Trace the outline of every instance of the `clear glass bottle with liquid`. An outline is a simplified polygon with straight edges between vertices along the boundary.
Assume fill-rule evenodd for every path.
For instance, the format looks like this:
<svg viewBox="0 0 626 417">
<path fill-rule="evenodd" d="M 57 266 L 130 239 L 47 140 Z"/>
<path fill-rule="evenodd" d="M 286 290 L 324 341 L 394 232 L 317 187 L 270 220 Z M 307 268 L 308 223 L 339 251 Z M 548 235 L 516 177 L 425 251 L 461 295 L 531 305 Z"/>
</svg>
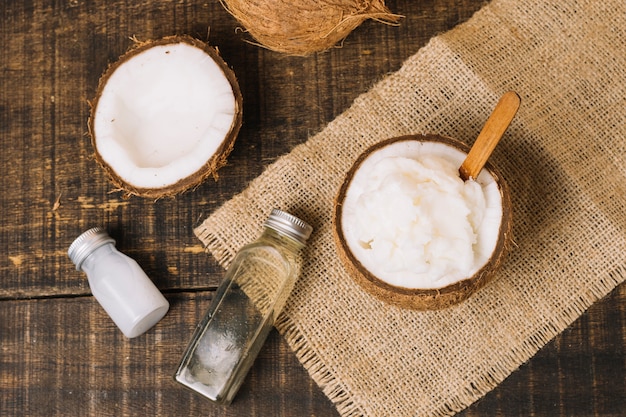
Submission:
<svg viewBox="0 0 626 417">
<path fill-rule="evenodd" d="M 205 316 L 196 329 L 175 375 L 176 381 L 217 403 L 228 404 L 232 401 L 274 324 L 294 286 L 302 264 L 301 251 L 312 231 L 312 227 L 295 216 L 275 208 L 264 224 L 265 228 L 261 236 L 255 241 L 245 246 L 237 253 L 220 284 Z"/>
</svg>

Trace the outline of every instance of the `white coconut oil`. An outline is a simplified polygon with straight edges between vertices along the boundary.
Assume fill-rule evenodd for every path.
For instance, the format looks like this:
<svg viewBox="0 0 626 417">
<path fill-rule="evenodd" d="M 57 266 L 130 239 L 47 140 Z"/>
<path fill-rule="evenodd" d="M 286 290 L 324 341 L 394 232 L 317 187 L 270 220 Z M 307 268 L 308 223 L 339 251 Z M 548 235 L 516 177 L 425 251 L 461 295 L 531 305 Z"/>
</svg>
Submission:
<svg viewBox="0 0 626 417">
<path fill-rule="evenodd" d="M 391 285 L 408 288 L 439 288 L 472 276 L 487 262 L 496 245 L 502 216 L 502 204 L 499 189 L 493 177 L 484 169 L 477 180 L 462 181 L 457 170 L 466 154 L 446 144 L 413 141 L 396 143 L 373 153 L 359 168 L 347 193 L 343 211 L 343 225 L 348 245 L 365 267 L 376 276 Z"/>
</svg>

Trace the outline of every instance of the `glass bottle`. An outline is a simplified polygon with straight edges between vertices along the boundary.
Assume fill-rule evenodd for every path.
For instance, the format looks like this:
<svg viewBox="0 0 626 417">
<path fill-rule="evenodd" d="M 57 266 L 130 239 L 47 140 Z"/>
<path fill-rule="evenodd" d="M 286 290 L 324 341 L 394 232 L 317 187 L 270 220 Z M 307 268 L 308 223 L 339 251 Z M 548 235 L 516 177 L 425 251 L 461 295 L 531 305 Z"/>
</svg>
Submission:
<svg viewBox="0 0 626 417">
<path fill-rule="evenodd" d="M 206 314 L 197 327 L 175 375 L 176 381 L 217 403 L 228 404 L 232 401 L 273 326 L 295 284 L 300 271 L 302 260 L 300 253 L 312 231 L 312 227 L 295 216 L 275 208 L 264 224 L 265 229 L 257 240 L 245 246 L 237 253 L 218 288 Z"/>
<path fill-rule="evenodd" d="M 81 270 L 86 273 L 91 291 L 94 296 L 125 336 L 131 338 L 141 335 L 157 323 L 167 312 L 169 308 L 169 303 L 163 296 L 135 260 L 118 251 L 114 246 L 115 242 L 102 228 L 96 227 L 86 231 L 73 241 L 68 250 L 68 256 L 75 265 L 77 270 Z"/>
</svg>

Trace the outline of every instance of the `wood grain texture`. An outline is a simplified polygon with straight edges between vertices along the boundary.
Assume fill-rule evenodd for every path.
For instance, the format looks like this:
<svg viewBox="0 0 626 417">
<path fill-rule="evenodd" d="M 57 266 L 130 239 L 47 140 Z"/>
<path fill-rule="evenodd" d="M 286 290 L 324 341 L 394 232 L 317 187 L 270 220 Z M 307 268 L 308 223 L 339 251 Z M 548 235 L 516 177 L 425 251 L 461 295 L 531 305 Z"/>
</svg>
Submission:
<svg viewBox="0 0 626 417">
<path fill-rule="evenodd" d="M 175 385 L 171 377 L 193 329 L 200 318 L 223 271 L 205 253 L 191 230 L 207 215 L 242 189 L 272 161 L 323 128 L 380 78 L 393 71 L 434 36 L 467 19 L 484 4 L 482 0 L 387 1 L 391 10 L 405 16 L 398 27 L 368 21 L 351 34 L 341 47 L 305 58 L 281 55 L 250 44 L 218 1 L 169 0 L 155 1 L 6 0 L 0 3 L 0 42 L 0 171 L 3 181 L 0 191 L 0 406 L 0 415 L 61 416 L 88 415 L 332 416 L 338 413 L 303 369 L 277 333 L 273 332 L 232 407 L 217 407 Z M 244 123 L 228 165 L 220 171 L 220 177 L 172 200 L 121 199 L 93 159 L 91 146 L 86 133 L 89 108 L 100 74 L 138 39 L 143 40 L 184 33 L 211 42 L 238 76 L 244 98 Z M 626 409 L 626 331 L 626 290 L 623 284 L 496 389 L 460 415 L 613 416 Z M 91 296 L 84 275 L 76 271 L 65 254 L 70 242 L 84 230 L 94 225 L 104 225 L 118 242 L 119 249 L 136 259 L 172 303 L 171 312 L 148 334 L 126 341 Z"/>
<path fill-rule="evenodd" d="M 5 301 L 0 303 L 0 340 L 2 347 L 0 386 L 0 409 L 3 415 L 46 416 L 106 415 L 125 416 L 152 415 L 159 416 L 193 415 L 244 416 L 252 409 L 257 415 L 276 416 L 307 415 L 332 415 L 332 406 L 281 341 L 277 332 L 273 331 L 235 402 L 229 407 L 219 407 L 174 383 L 173 376 L 188 339 L 210 301 L 210 292 L 169 294 L 171 310 L 153 331 L 132 340 L 125 339 L 95 301 L 90 297 Z"/>
</svg>

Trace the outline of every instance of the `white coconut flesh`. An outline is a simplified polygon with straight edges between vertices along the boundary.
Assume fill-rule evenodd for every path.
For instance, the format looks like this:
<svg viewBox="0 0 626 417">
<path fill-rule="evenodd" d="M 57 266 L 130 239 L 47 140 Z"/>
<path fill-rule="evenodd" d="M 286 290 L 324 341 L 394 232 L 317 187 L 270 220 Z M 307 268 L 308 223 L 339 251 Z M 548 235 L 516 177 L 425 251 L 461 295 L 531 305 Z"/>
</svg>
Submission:
<svg viewBox="0 0 626 417">
<path fill-rule="evenodd" d="M 503 215 L 502 199 L 497 182 L 487 170 L 482 170 L 477 179 L 464 182 L 459 176 L 458 168 L 466 157 L 465 153 L 449 145 L 437 142 L 399 141 L 376 150 L 364 160 L 355 172 L 346 192 L 341 215 L 342 231 L 348 248 L 367 270 L 379 279 L 393 286 L 414 289 L 438 289 L 471 277 L 488 262 L 496 247 Z"/>
<path fill-rule="evenodd" d="M 152 47 L 132 57 L 117 68 L 108 80 L 98 100 L 93 123 L 96 149 L 105 163 L 109 165 L 125 182 L 139 188 L 161 188 L 175 183 L 179 180 L 195 173 L 214 155 L 231 129 L 236 111 L 236 101 L 231 84 L 218 64 L 202 49 L 186 43 L 177 43 Z"/>
</svg>

